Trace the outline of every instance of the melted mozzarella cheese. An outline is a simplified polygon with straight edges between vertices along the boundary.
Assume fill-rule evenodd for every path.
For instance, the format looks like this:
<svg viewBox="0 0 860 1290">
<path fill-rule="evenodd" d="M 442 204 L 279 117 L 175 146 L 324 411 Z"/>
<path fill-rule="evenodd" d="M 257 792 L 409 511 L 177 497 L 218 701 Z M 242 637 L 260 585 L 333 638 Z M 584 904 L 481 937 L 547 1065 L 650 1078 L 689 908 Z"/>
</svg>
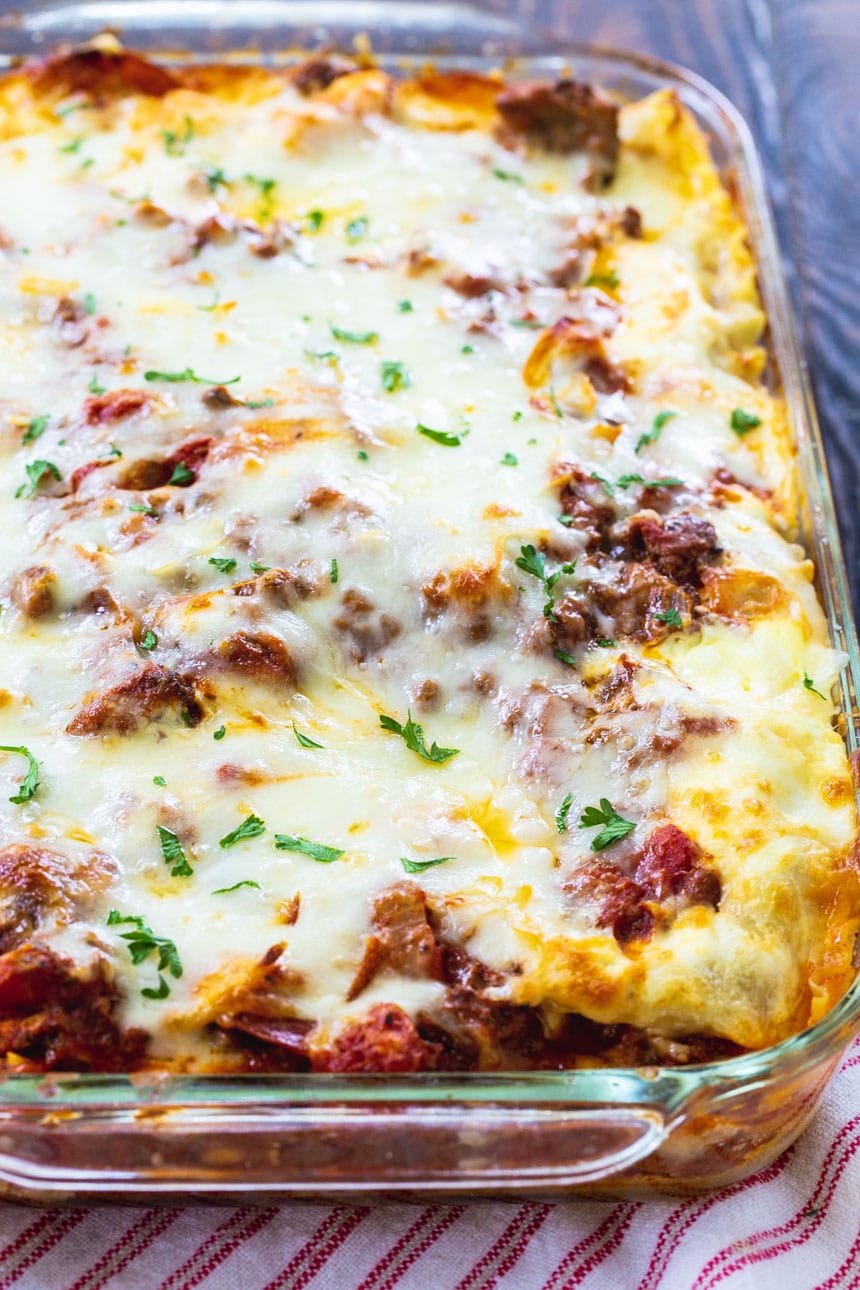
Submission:
<svg viewBox="0 0 860 1290">
<path fill-rule="evenodd" d="M 441 982 L 387 970 L 351 998 L 379 894 L 405 878 L 403 862 L 445 859 L 417 877 L 444 933 L 502 976 L 493 997 L 679 1035 L 704 1032 L 753 1046 L 781 1039 L 830 1004 L 850 978 L 850 935 L 835 963 L 827 939 L 853 917 L 835 895 L 857 827 L 844 748 L 829 724 L 838 669 L 803 551 L 794 544 L 794 464 L 782 406 L 761 383 L 761 319 L 742 229 L 692 122 L 662 94 L 622 109 L 618 175 L 599 195 L 583 186 L 584 159 L 510 147 L 487 128 L 433 129 L 403 91 L 392 112 L 325 93 L 307 99 L 275 76 L 242 92 L 181 88 L 156 101 L 134 96 L 9 128 L 0 147 L 0 341 L 2 587 L 0 743 L 28 747 L 41 764 L 41 788 L 25 805 L 8 803 L 23 769 L 14 755 L 0 763 L 0 844 L 30 842 L 72 859 L 91 849 L 109 858 L 111 881 L 77 917 L 39 928 L 39 937 L 83 967 L 103 957 L 120 986 L 122 1021 L 147 1030 L 154 1062 L 217 1065 L 205 1027 L 230 1011 L 234 977 L 282 944 L 284 1012 L 313 1020 L 320 1045 L 377 1001 L 431 1017 L 444 1001 Z M 576 526 L 561 526 L 554 470 L 567 462 L 604 481 L 622 520 L 638 508 L 622 477 L 677 477 L 673 502 L 716 526 L 725 567 L 765 577 L 780 593 L 762 615 L 700 613 L 679 632 L 578 650 L 573 668 L 543 644 L 545 588 L 515 562 L 527 544 L 548 551 L 548 568 L 577 561 L 557 591 L 582 593 L 608 575 Z M 593 854 L 580 814 L 604 798 L 637 827 L 631 845 L 669 819 L 696 841 L 722 879 L 720 906 L 694 905 L 643 942 L 623 946 L 564 885 Z M 180 704 L 128 728 L 69 733 L 76 716 L 150 666 L 193 676 L 205 691 L 201 723 L 183 724 Z M 539 392 L 523 383 L 535 342 L 574 307 L 616 320 L 605 337 L 606 359 L 631 373 L 630 389 L 605 392 L 559 358 Z M 585 291 L 552 285 L 578 227 L 634 205 L 646 235 L 612 240 Z M 111 908 L 174 942 L 184 971 L 157 1000 L 155 956 L 133 963 Z M 193 483 L 147 486 L 140 468 L 202 438 L 213 440 Z M 458 754 L 434 764 L 379 724 L 412 713 L 432 741 Z M 35 567 L 53 577 L 51 612 L 33 615 L 14 588 Z M 285 665 L 230 664 L 228 642 L 263 635 Z M 626 707 L 594 697 L 625 658 L 637 664 Z M 171 876 L 159 846 L 158 825 L 180 838 L 194 876 Z M 313 840 L 343 853 L 329 864 L 274 845 L 275 833 Z M 139 390 L 146 403 L 114 420 L 87 401 Z M 713 730 L 660 754 L 686 718 L 714 719 Z M 227 847 L 221 840 L 253 814 L 266 830 Z M 486 594 L 447 594 L 460 570 L 472 570 Z M 34 461 L 51 462 L 28 497 L 15 494 Z M 729 424 L 738 407 L 762 422 L 741 436 Z M 492 280 L 490 295 L 457 289 L 463 275 Z M 713 501 L 717 471 L 744 480 Z M 255 238 L 281 237 L 278 254 L 255 254 Z M 639 442 L 663 411 L 674 414 L 644 449 Z M 203 396 L 221 384 L 228 393 L 219 407 Z M 555 820 L 569 794 L 566 832 Z"/>
</svg>

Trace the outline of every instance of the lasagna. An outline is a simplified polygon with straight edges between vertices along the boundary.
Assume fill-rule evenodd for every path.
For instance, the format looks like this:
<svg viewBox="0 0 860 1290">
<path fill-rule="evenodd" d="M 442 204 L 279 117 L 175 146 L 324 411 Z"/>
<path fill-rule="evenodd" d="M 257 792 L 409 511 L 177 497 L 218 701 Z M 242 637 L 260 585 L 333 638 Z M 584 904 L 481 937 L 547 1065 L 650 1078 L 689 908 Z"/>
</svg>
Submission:
<svg viewBox="0 0 860 1290">
<path fill-rule="evenodd" d="M 544 83 L 429 69 L 398 77 L 362 58 L 306 57 L 285 67 L 157 65 L 106 39 L 9 70 L 0 81 L 0 524 L 0 1049 L 5 1070 L 348 1071 L 489 1070 L 700 1061 L 776 1043 L 819 1019 L 849 985 L 858 915 L 855 799 L 832 696 L 843 660 L 831 646 L 809 558 L 798 542 L 795 453 L 783 402 L 767 382 L 762 313 L 744 226 L 691 114 L 668 90 L 625 104 L 570 77 Z"/>
</svg>

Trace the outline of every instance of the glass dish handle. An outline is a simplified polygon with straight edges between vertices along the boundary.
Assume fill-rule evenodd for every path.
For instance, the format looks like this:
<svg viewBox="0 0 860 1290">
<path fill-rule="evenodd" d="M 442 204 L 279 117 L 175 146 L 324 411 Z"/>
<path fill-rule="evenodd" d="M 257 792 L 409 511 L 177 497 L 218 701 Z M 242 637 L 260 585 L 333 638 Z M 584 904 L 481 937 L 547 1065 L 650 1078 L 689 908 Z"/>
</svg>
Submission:
<svg viewBox="0 0 860 1290">
<path fill-rule="evenodd" d="M 181 1107 L 119 1113 L 95 1108 L 70 1114 L 13 1117 L 0 1124 L 0 1186 L 30 1194 L 137 1192 L 231 1192 L 324 1193 L 358 1189 L 394 1191 L 504 1189 L 515 1191 L 594 1183 L 619 1175 L 659 1149 L 671 1127 L 665 1110 L 657 1105 L 589 1106 L 399 1104 L 384 1106 L 355 1102 L 323 1106 L 289 1105 L 235 1108 Z"/>
</svg>

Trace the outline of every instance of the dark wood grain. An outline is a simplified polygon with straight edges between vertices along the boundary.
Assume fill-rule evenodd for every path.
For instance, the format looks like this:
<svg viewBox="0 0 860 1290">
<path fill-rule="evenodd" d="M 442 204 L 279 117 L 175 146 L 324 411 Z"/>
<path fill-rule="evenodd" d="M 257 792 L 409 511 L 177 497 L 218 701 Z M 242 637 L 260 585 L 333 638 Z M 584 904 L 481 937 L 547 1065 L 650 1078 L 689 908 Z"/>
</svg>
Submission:
<svg viewBox="0 0 860 1290">
<path fill-rule="evenodd" d="M 520 14 L 575 39 L 651 53 L 694 69 L 722 90 L 743 113 L 751 127 L 768 174 L 770 192 L 791 285 L 805 337 L 805 347 L 823 431 L 855 607 L 860 610 L 860 169 L 856 160 L 860 130 L 860 0 L 491 0 L 490 7 Z"/>
</svg>

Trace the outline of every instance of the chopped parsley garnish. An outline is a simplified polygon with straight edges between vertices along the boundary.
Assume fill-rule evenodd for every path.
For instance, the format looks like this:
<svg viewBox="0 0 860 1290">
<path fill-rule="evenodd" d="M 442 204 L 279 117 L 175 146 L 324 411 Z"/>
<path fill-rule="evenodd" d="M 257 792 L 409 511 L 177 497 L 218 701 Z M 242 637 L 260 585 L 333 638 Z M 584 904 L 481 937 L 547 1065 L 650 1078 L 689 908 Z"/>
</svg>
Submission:
<svg viewBox="0 0 860 1290">
<path fill-rule="evenodd" d="M 458 749 L 439 747 L 434 740 L 429 750 L 426 745 L 422 726 L 414 722 L 411 716 L 411 711 L 408 711 L 406 724 L 401 724 L 396 719 L 384 714 L 380 714 L 379 721 L 382 728 L 401 737 L 409 749 L 427 761 L 442 765 L 460 753 Z"/>
<path fill-rule="evenodd" d="M 574 657 L 567 653 L 559 649 L 554 649 L 554 656 L 555 658 L 569 666 L 574 667 L 576 666 L 576 661 Z"/>
<path fill-rule="evenodd" d="M 617 643 L 613 638 L 596 638 L 595 644 L 601 648 L 617 648 Z"/>
<path fill-rule="evenodd" d="M 346 235 L 347 239 L 350 243 L 354 243 L 361 239 L 366 233 L 369 225 L 369 219 L 365 216 L 360 216 L 349 221 L 346 226 Z"/>
<path fill-rule="evenodd" d="M 32 419 L 29 423 L 22 439 L 23 444 L 34 442 L 43 434 L 49 423 L 49 415 L 43 414 Z"/>
<path fill-rule="evenodd" d="M 250 173 L 245 173 L 243 177 L 246 182 L 258 188 L 265 202 L 269 202 L 274 191 L 277 186 L 277 180 L 273 178 L 264 178 L 258 177 Z"/>
<path fill-rule="evenodd" d="M 359 450 L 356 454 L 358 460 L 365 462 L 369 460 L 369 454 L 363 450 Z"/>
<path fill-rule="evenodd" d="M 106 391 L 106 387 L 100 385 L 95 374 L 91 378 L 87 386 L 87 390 L 92 394 L 98 396 L 103 395 Z"/>
<path fill-rule="evenodd" d="M 511 320 L 509 326 L 530 329 L 542 329 L 547 325 L 538 319 L 530 318 L 522 318 Z"/>
<path fill-rule="evenodd" d="M 325 747 L 304 735 L 294 724 L 293 728 L 294 734 L 299 745 L 304 748 L 309 748 L 322 749 Z"/>
<path fill-rule="evenodd" d="M 398 310 L 402 313 L 412 312 L 414 308 L 413 304 L 409 299 L 405 299 L 398 302 Z"/>
<path fill-rule="evenodd" d="M 645 479 L 641 474 L 624 474 L 616 480 L 617 486 L 625 490 L 633 484 L 638 484 L 647 489 L 668 488 L 681 486 L 684 482 L 678 477 L 667 477 L 650 480 Z"/>
<path fill-rule="evenodd" d="M 461 353 L 465 355 L 469 355 L 474 353 L 474 347 L 470 344 L 464 344 L 461 348 Z"/>
<path fill-rule="evenodd" d="M 512 415 L 512 420 L 515 422 L 519 422 L 523 416 L 523 412 L 520 410 L 516 410 Z"/>
<path fill-rule="evenodd" d="M 197 375 L 192 368 L 188 367 L 180 371 L 168 372 L 151 369 L 144 372 L 144 379 L 149 382 L 160 381 L 175 383 L 188 381 L 200 384 L 228 386 L 237 383 L 242 377 L 238 376 L 229 380 L 212 379 Z"/>
<path fill-rule="evenodd" d="M 761 425 L 761 418 L 754 414 L 749 413 L 740 408 L 736 408 L 732 411 L 730 421 L 731 429 L 737 434 L 742 436 Z"/>
<path fill-rule="evenodd" d="M 421 873 L 433 867 L 455 859 L 453 856 L 445 856 L 437 858 L 423 861 L 416 861 L 405 857 L 401 857 L 401 864 L 405 872 L 412 874 Z"/>
<path fill-rule="evenodd" d="M 226 734 L 226 727 L 222 724 L 217 730 L 213 732 L 213 738 L 215 741 L 219 741 L 223 740 Z"/>
<path fill-rule="evenodd" d="M 193 876 L 193 870 L 188 861 L 182 846 L 176 834 L 163 826 L 158 825 L 157 830 L 163 858 L 168 865 L 172 865 L 171 876 L 178 877 L 188 877 Z"/>
<path fill-rule="evenodd" d="M 245 887 L 257 890 L 262 890 L 261 884 L 253 880 L 242 880 L 230 886 L 213 890 L 212 894 L 228 894 Z"/>
<path fill-rule="evenodd" d="M 247 400 L 245 403 L 245 407 L 255 410 L 274 406 L 275 400 L 271 398 L 267 398 L 260 400 Z"/>
<path fill-rule="evenodd" d="M 171 156 L 184 156 L 184 148 L 179 146 L 190 142 L 194 134 L 194 128 L 192 119 L 189 114 L 184 114 L 185 128 L 181 135 L 174 131 L 165 129 L 160 132 L 164 143 L 166 153 Z"/>
<path fill-rule="evenodd" d="M 804 670 L 803 677 L 803 685 L 806 690 L 816 695 L 824 701 L 826 701 L 828 697 L 815 687 L 813 680 L 808 675 Z M 12 801 L 17 800 L 13 798 Z"/>
<path fill-rule="evenodd" d="M 387 392 L 395 392 L 399 389 L 408 388 L 411 384 L 411 379 L 403 363 L 398 361 L 383 361 L 381 367 L 381 378 L 383 389 Z"/>
<path fill-rule="evenodd" d="M 580 818 L 580 828 L 588 828 L 603 826 L 591 842 L 591 849 L 596 852 L 603 850 L 626 837 L 636 828 L 635 823 L 624 819 L 618 814 L 606 798 L 600 798 L 599 807 L 586 807 Z"/>
<path fill-rule="evenodd" d="M 208 563 L 214 566 L 221 572 L 225 574 L 229 574 L 233 572 L 237 565 L 237 559 L 230 557 L 210 557 Z"/>
<path fill-rule="evenodd" d="M 610 498 L 614 499 L 615 494 L 613 485 L 603 476 L 595 472 L 591 472 L 590 479 L 601 484 L 605 492 Z"/>
<path fill-rule="evenodd" d="M 460 446 L 464 436 L 447 431 L 434 429 L 418 423 L 416 427 L 418 433 L 430 439 L 434 442 L 443 446 Z"/>
<path fill-rule="evenodd" d="M 127 506 L 130 512 L 142 513 L 151 516 L 156 516 L 157 512 L 154 508 L 147 504 L 143 503 L 132 503 Z"/>
<path fill-rule="evenodd" d="M 158 643 L 158 639 L 156 633 L 149 628 L 140 640 L 140 648 L 146 651 L 150 651 L 154 649 Z"/>
<path fill-rule="evenodd" d="M 175 464 L 173 471 L 170 477 L 167 481 L 167 485 L 186 486 L 194 482 L 196 478 L 195 472 L 180 461 Z"/>
<path fill-rule="evenodd" d="M 84 310 L 87 315 L 91 315 L 95 313 L 96 309 L 96 302 L 95 297 L 92 292 L 85 293 L 84 302 Z"/>
<path fill-rule="evenodd" d="M 167 784 L 166 778 L 160 775 L 153 776 L 153 782 L 156 786 L 163 787 Z"/>
<path fill-rule="evenodd" d="M 336 558 L 332 558 L 330 565 L 330 582 L 333 584 L 337 584 L 339 575 L 338 562 Z"/>
<path fill-rule="evenodd" d="M 596 273 L 590 274 L 588 278 L 584 281 L 584 286 L 589 287 L 595 286 L 613 289 L 617 288 L 620 284 L 620 280 L 614 269 L 607 274 Z"/>
<path fill-rule="evenodd" d="M 305 218 L 310 231 L 315 232 L 319 230 L 323 223 L 325 218 L 324 212 L 318 209 L 314 209 L 306 213 Z"/>
<path fill-rule="evenodd" d="M 503 464 L 507 466 L 518 466 L 518 459 L 514 453 L 507 451 L 500 460 L 500 464 Z"/>
<path fill-rule="evenodd" d="M 314 842 L 303 837 L 276 833 L 275 838 L 275 845 L 276 849 L 302 853 L 321 863 L 332 863 L 338 859 L 344 854 L 344 850 L 331 847 L 321 843 Z"/>
<path fill-rule="evenodd" d="M 543 611 L 546 618 L 553 622 L 557 621 L 554 611 L 554 588 L 562 576 L 574 573 L 576 566 L 575 561 L 562 564 L 557 570 L 548 574 L 546 570 L 546 556 L 530 543 L 521 547 L 521 555 L 515 559 L 516 566 L 541 581 L 548 598 Z"/>
<path fill-rule="evenodd" d="M 341 356 L 334 351 L 320 351 L 316 352 L 305 349 L 305 353 L 307 357 L 323 361 L 328 361 L 332 363 L 338 363 Z"/>
<path fill-rule="evenodd" d="M 574 519 L 572 516 L 565 514 L 561 514 L 556 517 L 557 521 L 565 527 L 571 527 L 574 523 Z"/>
<path fill-rule="evenodd" d="M 116 458 L 118 459 L 123 457 L 123 453 L 115 444 L 110 443 L 107 452 L 100 454 L 103 458 L 113 459 Z"/>
<path fill-rule="evenodd" d="M 200 305 L 194 306 L 201 311 L 214 311 L 218 306 L 220 299 L 220 291 L 216 287 L 212 302 L 206 305 Z"/>
<path fill-rule="evenodd" d="M 203 166 L 203 173 L 206 179 L 210 192 L 215 193 L 219 185 L 225 186 L 229 186 L 229 182 L 222 168 L 209 165 Z"/>
<path fill-rule="evenodd" d="M 58 150 L 60 153 L 71 154 L 78 152 L 84 140 L 84 135 L 77 136 L 67 144 L 61 146 Z"/>
<path fill-rule="evenodd" d="M 107 926 L 134 924 L 134 930 L 118 934 L 125 940 L 133 964 L 138 965 L 152 954 L 157 952 L 158 958 L 159 985 L 157 989 L 149 988 L 142 989 L 141 993 L 147 998 L 160 999 L 169 995 L 169 987 L 161 973 L 167 971 L 175 979 L 181 978 L 183 971 L 175 943 L 170 939 L 158 937 L 147 927 L 140 916 L 123 915 L 115 909 L 111 909 L 107 919 Z"/>
<path fill-rule="evenodd" d="M 493 176 L 500 180 L 505 181 L 523 184 L 524 180 L 521 176 L 513 172 L 507 171 L 501 168 L 494 167 L 492 171 Z"/>
<path fill-rule="evenodd" d="M 664 409 L 656 414 L 652 422 L 651 428 L 640 436 L 634 450 L 638 454 L 642 448 L 657 441 L 664 426 L 679 414 L 672 409 Z"/>
<path fill-rule="evenodd" d="M 266 831 L 266 824 L 254 814 L 250 814 L 239 826 L 220 839 L 219 844 L 221 848 L 226 849 L 241 841 L 253 839 L 261 835 Z"/>
<path fill-rule="evenodd" d="M 29 483 L 20 485 L 15 494 L 16 498 L 24 497 L 30 498 L 35 495 L 44 477 L 49 476 L 58 481 L 62 478 L 60 472 L 55 464 L 49 461 L 39 459 L 27 464 L 25 468 Z"/>
<path fill-rule="evenodd" d="M 37 761 L 29 750 L 23 746 L 5 746 L 0 746 L 0 751 L 17 755 L 26 758 L 28 765 L 27 773 L 19 785 L 17 793 L 8 799 L 13 804 L 22 804 L 33 798 L 39 786 L 39 769 Z"/>
<path fill-rule="evenodd" d="M 567 793 L 563 799 L 556 813 L 555 818 L 557 830 L 559 834 L 563 834 L 567 831 L 569 814 L 572 804 L 572 793 Z"/>
<path fill-rule="evenodd" d="M 550 386 L 549 396 L 554 414 L 558 419 L 562 419 L 563 415 L 563 412 L 556 396 L 554 389 Z"/>
<path fill-rule="evenodd" d="M 250 562 L 250 569 L 256 573 L 261 573 L 269 571 L 272 567 L 256 562 Z"/>
<path fill-rule="evenodd" d="M 667 610 L 658 612 L 654 616 L 656 620 L 661 622 L 674 629 L 679 629 L 683 627 L 683 621 L 679 612 L 674 607 Z"/>
<path fill-rule="evenodd" d="M 344 342 L 352 343 L 361 345 L 374 343 L 378 338 L 378 333 L 372 331 L 362 332 L 351 331 L 343 329 L 332 324 L 330 324 L 331 333 L 335 339 Z"/>
</svg>

